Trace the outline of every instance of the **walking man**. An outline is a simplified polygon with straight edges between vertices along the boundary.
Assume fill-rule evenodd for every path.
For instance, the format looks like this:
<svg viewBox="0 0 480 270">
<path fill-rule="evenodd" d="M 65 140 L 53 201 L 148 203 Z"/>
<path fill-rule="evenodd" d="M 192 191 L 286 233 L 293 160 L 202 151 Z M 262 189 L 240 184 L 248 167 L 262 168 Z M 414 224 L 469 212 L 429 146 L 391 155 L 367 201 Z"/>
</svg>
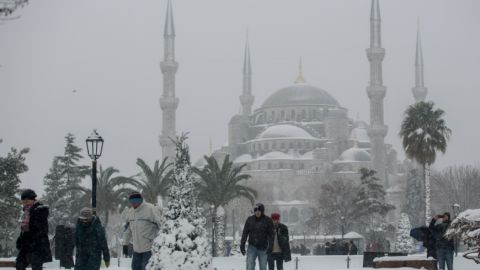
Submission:
<svg viewBox="0 0 480 270">
<path fill-rule="evenodd" d="M 75 231 L 76 253 L 76 257 L 75 270 L 99 270 L 101 265 L 102 253 L 106 268 L 108 268 L 110 264 L 110 256 L 105 231 L 99 218 L 93 215 L 92 209 L 85 207 L 80 212 Z"/>
<path fill-rule="evenodd" d="M 253 210 L 255 214 L 247 218 L 242 235 L 240 248 L 242 255 L 247 254 L 246 265 L 246 270 L 255 270 L 255 261 L 258 256 L 259 266 L 260 270 L 267 270 L 267 252 L 269 255 L 272 251 L 273 245 L 273 224 L 271 218 L 270 218 L 264 214 L 265 208 L 263 204 L 257 203 Z M 245 245 L 248 237 L 248 251 L 245 250 Z"/>
<path fill-rule="evenodd" d="M 129 201 L 132 206 L 132 208 L 128 210 L 127 217 L 127 224 L 123 236 L 123 251 L 124 255 L 128 255 L 128 245 L 131 241 L 133 244 L 133 256 L 131 266 L 133 270 L 144 270 L 151 256 L 151 250 L 153 242 L 159 230 L 161 222 L 161 215 L 160 210 L 150 203 L 144 202 L 141 193 L 135 192 L 129 195 Z"/>
<path fill-rule="evenodd" d="M 49 208 L 36 200 L 37 195 L 32 189 L 27 189 L 22 192 L 21 197 L 23 208 L 23 214 L 21 220 L 21 233 L 17 240 L 16 245 L 19 252 L 16 259 L 16 270 L 25 270 L 30 263 L 32 270 L 41 270 L 43 267 L 43 263 L 52 261 L 50 246 L 48 235 L 48 222 Z"/>
<path fill-rule="evenodd" d="M 445 234 L 450 225 L 451 221 L 449 212 L 446 212 L 442 215 L 438 215 L 433 218 L 429 226 L 429 228 L 435 236 L 436 240 L 436 254 L 437 252 L 439 270 L 445 270 L 445 263 L 447 266 L 448 270 L 453 270 L 453 258 L 455 247 L 453 239 L 449 239 L 445 237 Z"/>
<path fill-rule="evenodd" d="M 289 243 L 289 238 L 288 227 L 280 222 L 280 213 L 272 213 L 271 218 L 273 223 L 274 233 L 274 237 L 273 244 L 272 253 L 268 255 L 268 266 L 269 270 L 274 270 L 276 264 L 278 270 L 283 270 L 283 261 L 287 262 L 291 260 L 291 255 Z"/>
</svg>

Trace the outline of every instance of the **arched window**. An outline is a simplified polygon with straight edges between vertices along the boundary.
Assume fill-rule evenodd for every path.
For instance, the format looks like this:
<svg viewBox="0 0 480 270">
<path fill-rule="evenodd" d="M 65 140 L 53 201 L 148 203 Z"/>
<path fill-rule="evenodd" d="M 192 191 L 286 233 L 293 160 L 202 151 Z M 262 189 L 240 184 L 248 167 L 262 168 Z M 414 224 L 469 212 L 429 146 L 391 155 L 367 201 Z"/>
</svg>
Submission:
<svg viewBox="0 0 480 270">
<path fill-rule="evenodd" d="M 295 110 L 292 110 L 291 113 L 291 118 L 294 119 L 295 119 Z"/>
<path fill-rule="evenodd" d="M 299 211 L 296 207 L 292 207 L 290 210 L 289 214 L 289 218 L 287 218 L 293 222 L 297 222 L 296 221 L 298 222 L 300 220 L 299 215 Z"/>
<path fill-rule="evenodd" d="M 283 109 L 281 112 L 280 118 L 281 116 L 281 120 L 285 120 L 285 113 Z"/>
</svg>

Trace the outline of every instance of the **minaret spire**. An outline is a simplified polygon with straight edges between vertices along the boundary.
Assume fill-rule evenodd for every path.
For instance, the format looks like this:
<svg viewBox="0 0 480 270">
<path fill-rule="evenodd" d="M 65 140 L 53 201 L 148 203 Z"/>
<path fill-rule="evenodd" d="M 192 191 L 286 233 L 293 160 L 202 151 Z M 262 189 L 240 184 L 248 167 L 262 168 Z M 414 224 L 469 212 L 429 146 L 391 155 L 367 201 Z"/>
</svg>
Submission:
<svg viewBox="0 0 480 270">
<path fill-rule="evenodd" d="M 421 41 L 421 37 L 420 30 L 419 21 L 418 19 L 417 32 L 416 54 L 415 57 L 415 86 L 412 90 L 413 95 L 415 99 L 415 102 L 421 102 L 425 100 L 428 90 L 424 85 L 424 70 L 423 57 Z"/>
<path fill-rule="evenodd" d="M 368 128 L 368 132 L 371 142 L 373 161 L 373 166 L 376 171 L 378 176 L 383 182 L 385 186 L 388 186 L 386 164 L 386 149 L 384 139 L 388 132 L 388 128 L 384 123 L 384 114 L 383 101 L 386 94 L 386 88 L 383 84 L 382 69 L 382 64 L 385 54 L 385 49 L 381 47 L 381 18 L 380 13 L 379 0 L 371 0 L 371 6 L 370 29 L 370 48 L 366 49 L 368 59 L 370 63 L 370 81 L 367 87 L 367 93 L 370 100 L 370 125 Z"/>
<path fill-rule="evenodd" d="M 161 70 L 163 74 L 163 93 L 160 99 L 160 106 L 162 110 L 162 132 L 159 139 L 160 144 L 162 148 L 162 153 L 163 157 L 174 158 L 175 156 L 175 147 L 172 138 L 174 141 L 176 134 L 176 110 L 178 106 L 179 99 L 175 97 L 175 75 L 178 69 L 178 64 L 175 60 L 175 34 L 173 16 L 172 5 L 171 0 L 168 0 L 166 13 L 164 33 L 164 58 L 160 65 Z"/>
<path fill-rule="evenodd" d="M 245 48 L 244 54 L 243 73 L 243 89 L 242 94 L 240 97 L 240 102 L 242 106 L 242 115 L 246 117 L 250 116 L 252 112 L 252 106 L 254 101 L 254 97 L 252 94 L 252 71 L 250 55 L 249 41 L 248 28 L 247 30 Z"/>
<path fill-rule="evenodd" d="M 306 82 L 303 76 L 303 68 L 302 57 L 300 57 L 299 62 L 299 73 L 295 81 L 295 84 L 299 84 L 304 83 Z"/>
</svg>

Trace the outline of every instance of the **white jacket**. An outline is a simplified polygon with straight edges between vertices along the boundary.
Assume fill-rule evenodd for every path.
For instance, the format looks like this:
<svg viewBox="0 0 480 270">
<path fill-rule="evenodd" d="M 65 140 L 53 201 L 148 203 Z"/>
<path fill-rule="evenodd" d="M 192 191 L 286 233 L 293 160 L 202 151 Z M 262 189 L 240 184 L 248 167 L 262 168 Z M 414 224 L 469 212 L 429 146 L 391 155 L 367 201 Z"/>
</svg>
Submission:
<svg viewBox="0 0 480 270">
<path fill-rule="evenodd" d="M 128 245 L 129 243 L 133 243 L 133 250 L 137 253 L 141 253 L 150 251 L 154 240 L 155 239 L 160 228 L 161 221 L 161 210 L 150 203 L 144 202 L 135 209 L 133 208 L 129 209 L 127 213 L 126 227 L 123 236 L 123 245 Z"/>
</svg>

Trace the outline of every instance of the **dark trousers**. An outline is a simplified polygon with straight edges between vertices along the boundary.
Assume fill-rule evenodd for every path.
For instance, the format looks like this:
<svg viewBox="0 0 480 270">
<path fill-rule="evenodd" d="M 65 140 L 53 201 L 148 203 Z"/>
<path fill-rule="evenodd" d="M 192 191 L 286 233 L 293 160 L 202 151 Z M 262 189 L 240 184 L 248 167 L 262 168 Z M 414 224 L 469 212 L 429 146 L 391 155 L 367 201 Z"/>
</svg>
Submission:
<svg viewBox="0 0 480 270">
<path fill-rule="evenodd" d="M 268 266 L 269 270 L 274 270 L 275 266 L 273 265 L 276 263 L 277 270 L 283 270 L 283 257 L 282 253 L 270 253 L 272 254 L 268 255 L 267 262 L 268 260 Z"/>
<path fill-rule="evenodd" d="M 30 266 L 31 264 L 32 270 L 42 270 L 43 268 L 43 264 L 42 260 L 39 256 L 34 253 L 22 250 L 21 249 L 16 259 L 16 270 L 25 270 L 29 264 Z"/>
<path fill-rule="evenodd" d="M 146 266 L 151 256 L 151 251 L 146 252 L 141 253 L 133 252 L 132 265 L 131 263 L 132 270 L 145 270 L 146 268 Z"/>
</svg>

